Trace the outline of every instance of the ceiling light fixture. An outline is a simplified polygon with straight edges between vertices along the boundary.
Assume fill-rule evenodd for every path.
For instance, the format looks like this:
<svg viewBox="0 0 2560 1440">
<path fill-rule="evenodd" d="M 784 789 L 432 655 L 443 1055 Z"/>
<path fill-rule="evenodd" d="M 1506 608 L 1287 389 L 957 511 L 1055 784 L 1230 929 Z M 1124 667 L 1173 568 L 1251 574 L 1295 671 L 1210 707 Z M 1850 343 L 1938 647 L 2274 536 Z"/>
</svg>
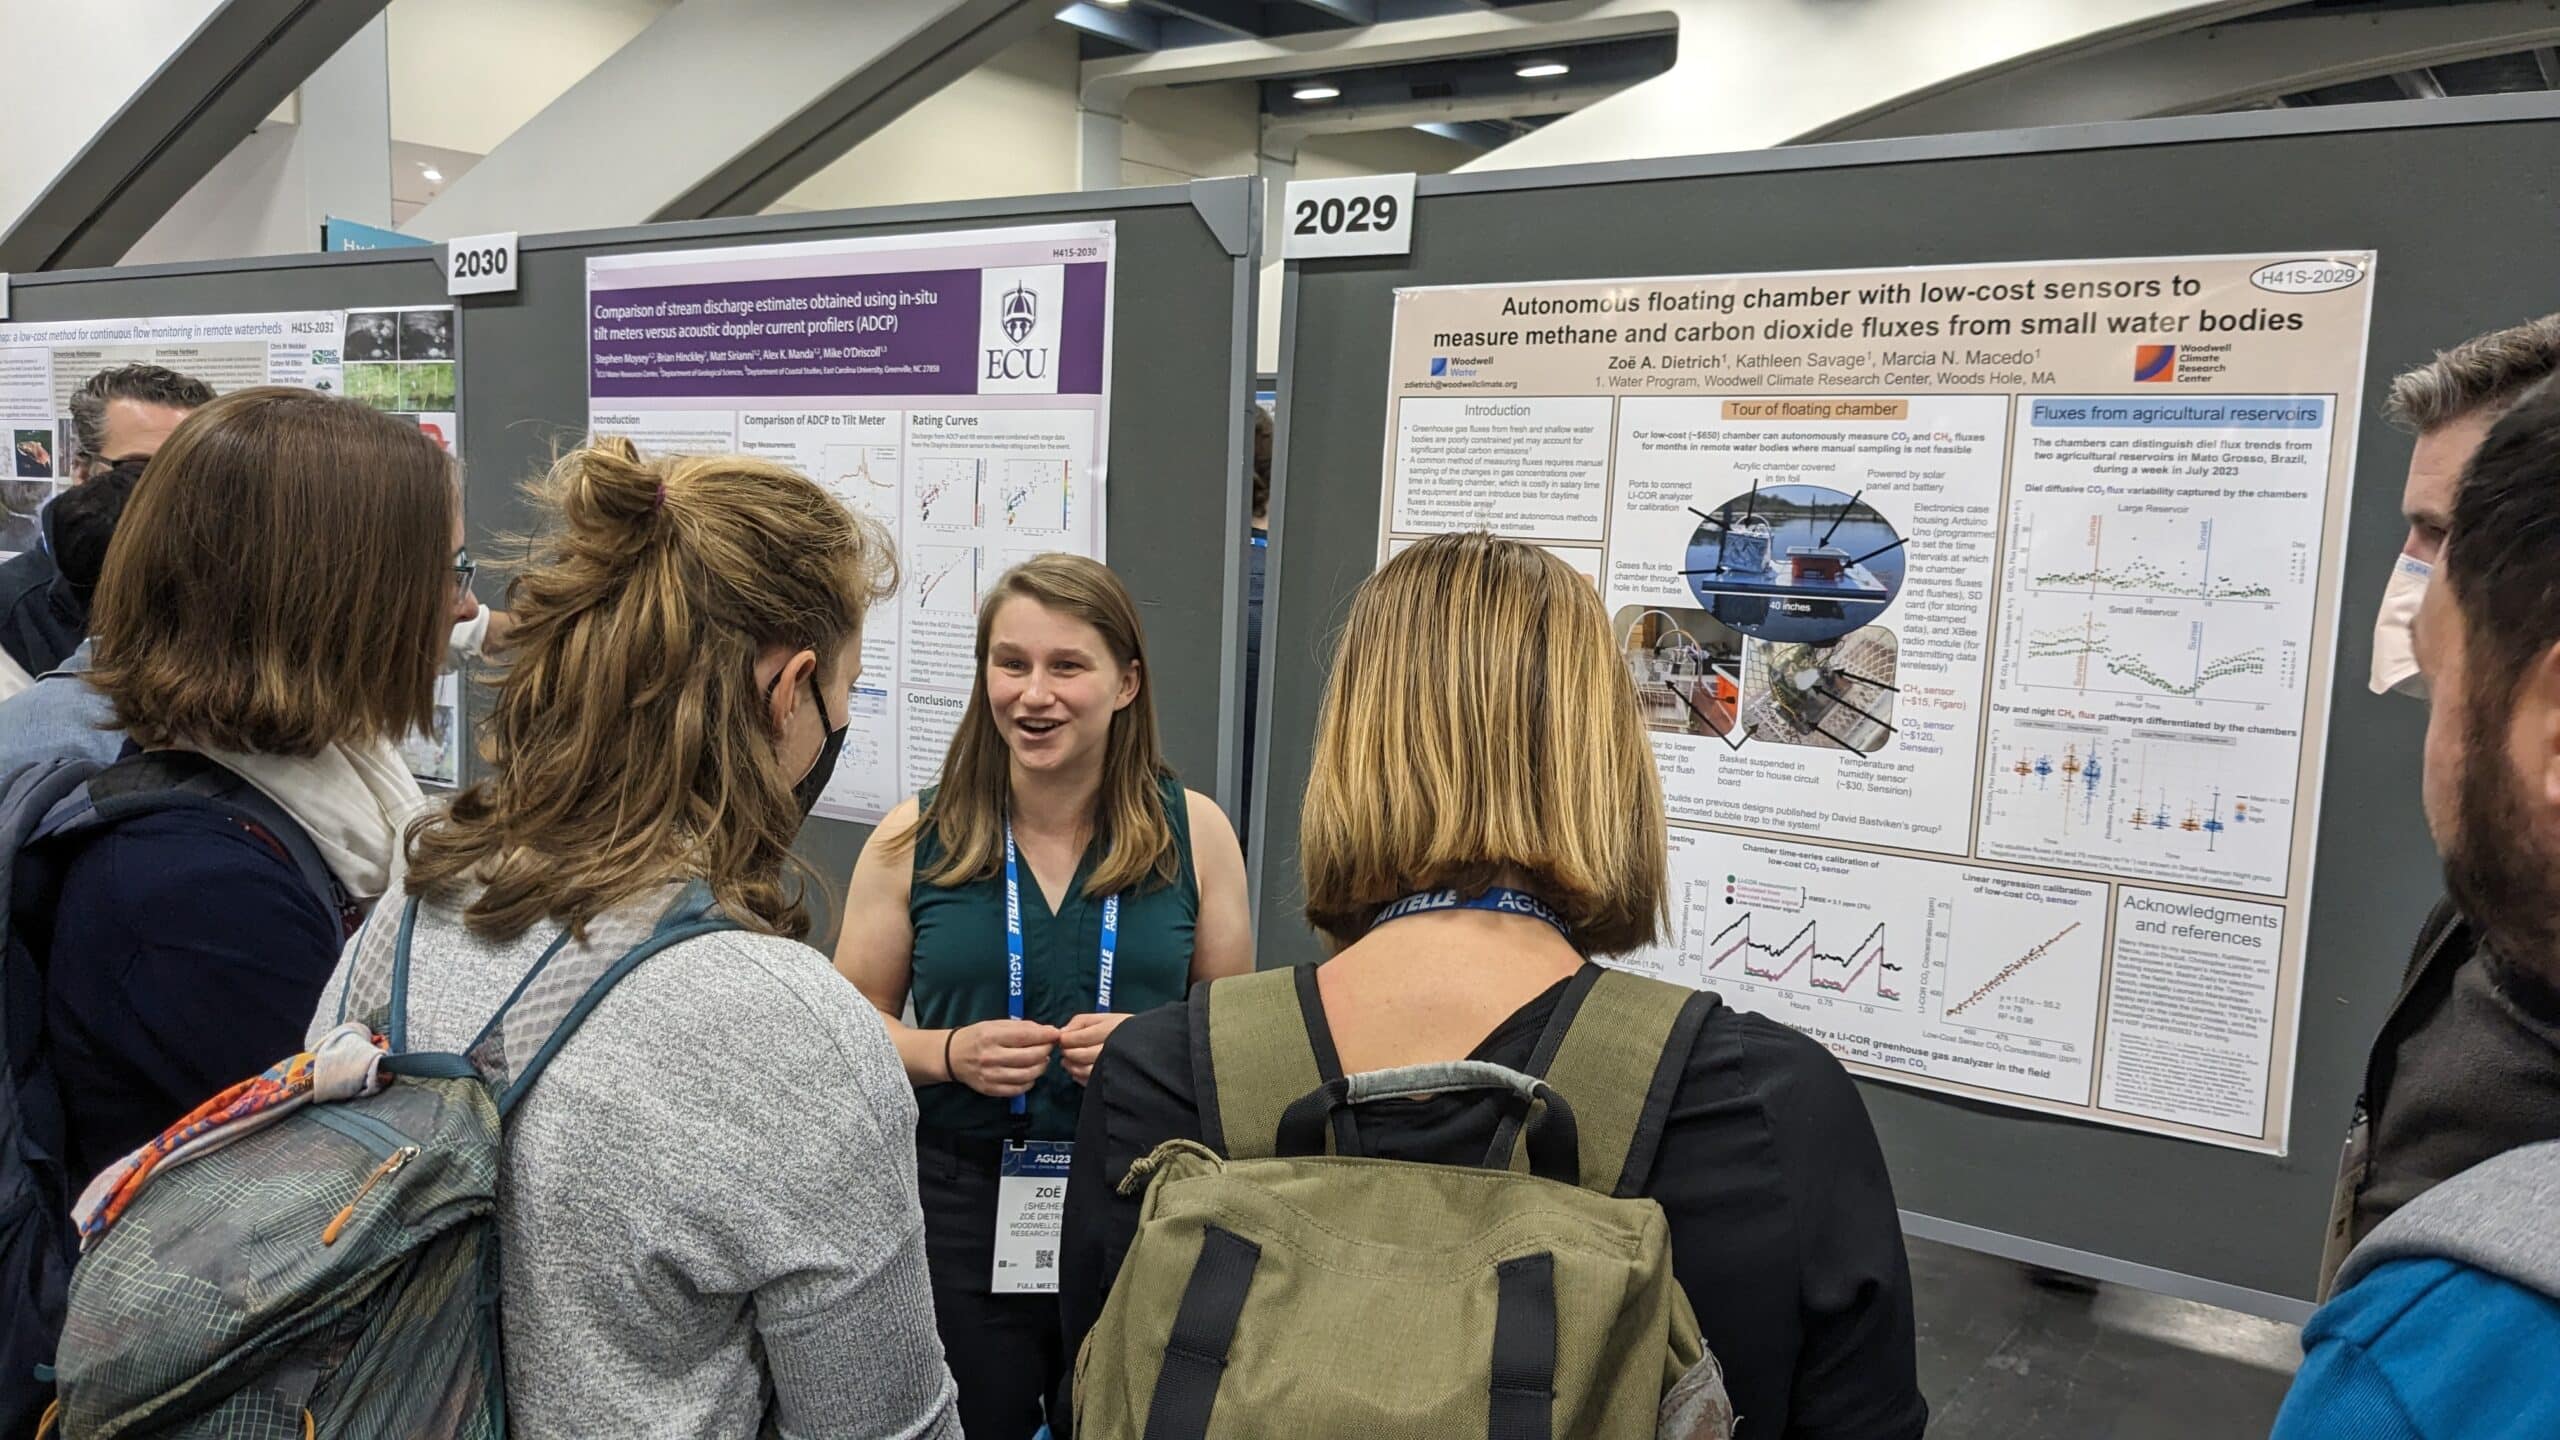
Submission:
<svg viewBox="0 0 2560 1440">
<path fill-rule="evenodd" d="M 1562 61 L 1546 60 L 1525 64 L 1516 69 L 1515 74 L 1522 79 L 1540 79 L 1566 75 L 1570 70 L 1570 66 Z"/>
<path fill-rule="evenodd" d="M 1341 93 L 1340 88 L 1321 82 L 1314 82 L 1301 85 L 1292 92 L 1294 99 L 1304 102 L 1326 101 L 1338 98 Z"/>
<path fill-rule="evenodd" d="M 422 177 L 430 183 L 441 183 L 444 177 L 440 170 L 431 165 L 421 165 Z"/>
</svg>

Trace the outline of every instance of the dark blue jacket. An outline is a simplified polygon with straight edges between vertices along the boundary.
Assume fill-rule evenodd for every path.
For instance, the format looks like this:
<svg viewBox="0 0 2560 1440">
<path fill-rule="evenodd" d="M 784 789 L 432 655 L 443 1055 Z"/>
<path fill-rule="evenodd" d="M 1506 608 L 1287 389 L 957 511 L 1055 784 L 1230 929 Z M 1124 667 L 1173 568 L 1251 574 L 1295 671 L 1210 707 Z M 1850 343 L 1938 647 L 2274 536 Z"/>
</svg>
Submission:
<svg viewBox="0 0 2560 1440">
<path fill-rule="evenodd" d="M 216 1093 L 299 1050 L 322 988 L 336 965 L 343 928 L 273 840 L 217 813 L 175 810 L 132 819 L 94 834 L 70 837 L 61 855 L 48 964 L 45 1031 L 65 1110 L 68 1162 L 75 1188 Z"/>
</svg>

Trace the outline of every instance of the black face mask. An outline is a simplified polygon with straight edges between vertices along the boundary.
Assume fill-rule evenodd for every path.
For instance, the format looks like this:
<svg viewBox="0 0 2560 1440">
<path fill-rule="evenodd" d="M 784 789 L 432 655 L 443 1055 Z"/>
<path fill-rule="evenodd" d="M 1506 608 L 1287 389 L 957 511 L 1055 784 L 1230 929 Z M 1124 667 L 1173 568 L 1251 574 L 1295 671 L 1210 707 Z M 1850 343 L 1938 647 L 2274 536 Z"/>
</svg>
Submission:
<svg viewBox="0 0 2560 1440">
<path fill-rule="evenodd" d="M 807 771 L 794 787 L 794 798 L 804 819 L 809 816 L 832 777 L 850 728 L 850 716 L 844 725 L 828 728 L 822 748 Z M 808 682 L 823 725 L 826 715 L 822 693 L 819 689 L 813 671 Z"/>
</svg>

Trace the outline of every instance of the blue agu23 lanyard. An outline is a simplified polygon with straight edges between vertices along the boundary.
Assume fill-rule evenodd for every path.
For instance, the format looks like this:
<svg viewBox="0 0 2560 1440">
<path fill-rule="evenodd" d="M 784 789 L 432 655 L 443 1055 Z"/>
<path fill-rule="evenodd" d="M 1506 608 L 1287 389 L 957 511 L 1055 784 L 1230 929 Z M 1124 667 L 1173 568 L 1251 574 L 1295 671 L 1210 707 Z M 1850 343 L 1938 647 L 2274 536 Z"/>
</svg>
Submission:
<svg viewBox="0 0 2560 1440">
<path fill-rule="evenodd" d="M 1017 1021 L 1025 1019 L 1025 952 L 1021 914 L 1018 853 L 1013 829 L 1008 818 L 1005 833 L 1006 926 L 1008 961 L 1008 1017 Z M 1098 1013 L 1109 1013 L 1111 1008 L 1121 896 L 1114 894 L 1103 902 L 1096 1004 Z M 1027 1094 L 1011 1097 L 1010 1112 L 1018 1116 L 1027 1113 Z"/>
<path fill-rule="evenodd" d="M 1505 887 L 1495 887 L 1471 897 L 1454 890 L 1427 891 L 1412 895 L 1383 907 L 1373 919 L 1371 927 L 1414 915 L 1461 909 L 1521 915 L 1543 921 L 1558 931 L 1570 943 L 1573 938 L 1571 927 L 1561 915 L 1535 894 Z"/>
</svg>

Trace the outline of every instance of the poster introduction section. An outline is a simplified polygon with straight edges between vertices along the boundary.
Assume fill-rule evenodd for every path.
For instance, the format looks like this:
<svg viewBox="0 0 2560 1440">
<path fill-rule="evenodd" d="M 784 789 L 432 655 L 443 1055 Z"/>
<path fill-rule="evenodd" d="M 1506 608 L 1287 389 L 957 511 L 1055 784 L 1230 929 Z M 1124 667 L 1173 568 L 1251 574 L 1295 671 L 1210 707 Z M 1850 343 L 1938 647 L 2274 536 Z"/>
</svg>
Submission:
<svg viewBox="0 0 2560 1440">
<path fill-rule="evenodd" d="M 1618 963 L 1718 993 L 1812 1033 L 1861 1074 L 1996 1103 L 2267 1152 L 2285 1150 L 2344 538 L 2375 256 L 2340 252 L 1410 289 L 1396 295 L 1380 560 L 1435 532 L 1484 528 L 1550 549 L 1598 587 L 1653 741 L 1671 829 L 1672 917 L 1664 942 Z"/>
</svg>

